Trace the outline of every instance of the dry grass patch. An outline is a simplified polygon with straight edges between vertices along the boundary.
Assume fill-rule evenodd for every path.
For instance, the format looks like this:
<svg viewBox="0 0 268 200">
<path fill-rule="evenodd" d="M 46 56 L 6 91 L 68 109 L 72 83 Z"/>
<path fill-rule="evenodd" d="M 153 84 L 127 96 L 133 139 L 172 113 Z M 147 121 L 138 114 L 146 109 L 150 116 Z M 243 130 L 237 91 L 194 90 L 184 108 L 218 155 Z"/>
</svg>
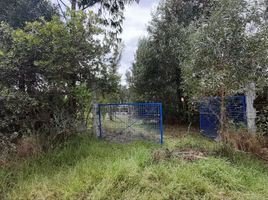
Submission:
<svg viewBox="0 0 268 200">
<path fill-rule="evenodd" d="M 260 134 L 254 134 L 250 133 L 246 130 L 242 129 L 237 129 L 239 130 L 230 130 L 224 134 L 224 136 L 222 139 L 225 144 L 228 144 L 240 151 L 251 153 L 255 154 L 256 155 L 264 160 L 268 161 L 268 153 L 267 138 Z"/>
</svg>

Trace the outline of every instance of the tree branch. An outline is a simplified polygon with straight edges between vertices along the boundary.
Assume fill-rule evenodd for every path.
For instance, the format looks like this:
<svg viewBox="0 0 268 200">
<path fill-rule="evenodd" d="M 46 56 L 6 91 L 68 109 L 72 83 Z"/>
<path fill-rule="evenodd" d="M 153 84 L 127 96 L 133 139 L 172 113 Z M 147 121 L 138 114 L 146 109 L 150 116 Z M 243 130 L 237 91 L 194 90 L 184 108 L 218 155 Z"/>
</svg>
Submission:
<svg viewBox="0 0 268 200">
<path fill-rule="evenodd" d="M 69 6 L 68 6 L 61 0 L 59 0 L 61 3 L 62 4 L 67 8 L 69 8 Z"/>
<path fill-rule="evenodd" d="M 58 6 L 65 20 L 66 20 L 66 16 L 61 6 L 59 1 L 60 1 L 62 0 L 57 0 L 58 4 Z"/>
</svg>

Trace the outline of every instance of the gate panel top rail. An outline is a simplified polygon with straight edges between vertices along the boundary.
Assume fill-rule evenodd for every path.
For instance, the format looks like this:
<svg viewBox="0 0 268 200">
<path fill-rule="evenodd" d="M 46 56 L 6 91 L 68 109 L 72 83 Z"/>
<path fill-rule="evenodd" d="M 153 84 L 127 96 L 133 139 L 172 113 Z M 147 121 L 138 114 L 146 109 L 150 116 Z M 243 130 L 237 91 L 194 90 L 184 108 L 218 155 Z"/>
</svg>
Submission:
<svg viewBox="0 0 268 200">
<path fill-rule="evenodd" d="M 143 106 L 141 105 L 146 106 L 162 106 L 162 103 L 124 103 L 120 104 L 97 104 L 100 106 L 141 106 L 139 105 Z"/>
</svg>

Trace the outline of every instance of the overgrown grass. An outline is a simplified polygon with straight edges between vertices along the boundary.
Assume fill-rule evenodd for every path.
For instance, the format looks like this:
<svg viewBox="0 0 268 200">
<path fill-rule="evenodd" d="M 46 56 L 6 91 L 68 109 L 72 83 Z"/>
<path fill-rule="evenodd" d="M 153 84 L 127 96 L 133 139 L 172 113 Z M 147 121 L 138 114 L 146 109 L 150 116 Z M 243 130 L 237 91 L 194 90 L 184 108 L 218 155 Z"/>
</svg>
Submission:
<svg viewBox="0 0 268 200">
<path fill-rule="evenodd" d="M 216 143 L 209 141 L 198 135 L 190 135 L 176 138 L 172 137 L 168 138 L 163 148 L 176 149 L 190 149 L 211 151 L 215 153 L 205 159 L 201 159 L 193 162 L 189 162 L 182 159 L 174 158 L 165 159 L 155 162 L 152 158 L 152 152 L 160 149 L 160 145 L 144 142 L 137 142 L 129 144 L 113 144 L 98 140 L 92 137 L 83 135 L 72 139 L 62 147 L 52 151 L 38 159 L 30 159 L 23 161 L 19 161 L 19 164 L 8 168 L 0 169 L 0 199 L 98 199 L 142 199 L 146 200 L 151 199 L 268 199 L 268 169 L 264 162 L 246 154 L 236 153 L 229 150 Z"/>
</svg>

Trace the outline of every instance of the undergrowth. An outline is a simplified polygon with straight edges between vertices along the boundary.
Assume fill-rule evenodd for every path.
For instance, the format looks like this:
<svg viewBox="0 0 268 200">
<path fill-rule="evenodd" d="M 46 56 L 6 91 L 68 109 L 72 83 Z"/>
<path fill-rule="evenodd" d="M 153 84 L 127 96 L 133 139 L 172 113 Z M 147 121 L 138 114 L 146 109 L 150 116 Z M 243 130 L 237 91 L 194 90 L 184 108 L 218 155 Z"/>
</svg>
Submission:
<svg viewBox="0 0 268 200">
<path fill-rule="evenodd" d="M 250 155 L 236 152 L 232 149 L 206 139 L 201 136 L 192 134 L 179 137 L 166 137 L 165 145 L 161 148 L 158 144 L 143 142 L 136 142 L 129 144 L 114 144 L 98 140 L 92 137 L 85 135 L 75 137 L 61 147 L 37 158 L 20 161 L 15 165 L 0 169 L 0 199 L 73 199 L 152 199 L 268 199 L 268 169 L 264 162 Z M 167 150 L 171 151 L 176 150 L 189 149 L 208 152 L 206 159 L 201 159 L 193 161 L 188 161 L 170 156 L 165 159 L 160 158 L 156 163 L 152 156 L 155 151 Z"/>
</svg>

